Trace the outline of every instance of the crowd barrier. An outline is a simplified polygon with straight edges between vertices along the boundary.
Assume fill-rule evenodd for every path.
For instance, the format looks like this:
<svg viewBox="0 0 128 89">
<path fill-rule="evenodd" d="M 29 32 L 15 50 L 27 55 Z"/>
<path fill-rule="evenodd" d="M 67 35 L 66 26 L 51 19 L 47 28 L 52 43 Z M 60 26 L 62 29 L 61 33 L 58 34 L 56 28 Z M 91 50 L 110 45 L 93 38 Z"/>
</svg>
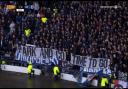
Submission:
<svg viewBox="0 0 128 89">
<path fill-rule="evenodd" d="M 16 66 L 10 65 L 1 65 L 1 69 L 5 71 L 9 71 L 23 73 L 29 73 L 27 71 L 27 67 Z M 35 71 L 35 75 L 40 75 L 41 74 L 41 70 L 37 69 L 34 68 L 33 70 Z"/>
</svg>

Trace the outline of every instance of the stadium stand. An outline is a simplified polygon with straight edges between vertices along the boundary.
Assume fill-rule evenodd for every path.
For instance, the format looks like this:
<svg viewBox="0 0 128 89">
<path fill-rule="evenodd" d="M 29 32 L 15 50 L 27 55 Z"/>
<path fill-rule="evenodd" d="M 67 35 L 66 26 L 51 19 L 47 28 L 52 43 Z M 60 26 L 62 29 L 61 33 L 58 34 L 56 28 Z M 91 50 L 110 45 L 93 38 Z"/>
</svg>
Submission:
<svg viewBox="0 0 128 89">
<path fill-rule="evenodd" d="M 44 1 L 30 2 L 9 2 L 8 0 L 8 2 L 1 4 L 0 15 L 0 50 L 2 54 L 9 54 L 12 58 L 14 57 L 17 45 L 21 45 L 30 44 L 36 45 L 38 47 L 54 48 L 62 51 L 66 51 L 67 55 L 67 60 L 70 60 L 69 54 L 71 53 L 84 56 L 91 56 L 97 58 L 107 58 L 111 59 L 111 69 L 113 69 L 113 71 L 116 66 L 117 67 L 116 69 L 124 72 L 128 72 L 128 46 L 127 48 L 128 42 L 128 20 L 127 22 L 128 16 L 128 2 L 124 1 L 114 2 L 115 3 L 108 1 L 93 1 L 95 2 L 89 1 L 57 1 L 59 2 L 48 1 L 42 2 Z M 33 4 L 35 7 L 31 9 L 25 9 L 25 12 L 17 12 L 14 10 L 7 10 L 5 7 L 7 3 L 15 3 L 20 9 L 20 6 Z M 121 7 L 117 8 L 101 8 L 101 6 L 110 5 L 115 5 L 115 4 Z M 31 33 L 29 37 L 26 37 L 24 31 L 27 28 L 31 29 Z M 47 20 L 48 19 L 46 23 L 42 23 L 41 20 L 42 17 L 47 17 Z"/>
</svg>

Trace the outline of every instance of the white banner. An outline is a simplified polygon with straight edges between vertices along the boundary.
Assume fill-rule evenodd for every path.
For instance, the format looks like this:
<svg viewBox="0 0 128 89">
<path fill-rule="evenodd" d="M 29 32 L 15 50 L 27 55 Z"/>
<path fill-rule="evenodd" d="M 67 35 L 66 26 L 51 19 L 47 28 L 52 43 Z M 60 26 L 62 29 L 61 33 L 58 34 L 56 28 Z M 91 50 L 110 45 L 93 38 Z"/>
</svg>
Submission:
<svg viewBox="0 0 128 89">
<path fill-rule="evenodd" d="M 110 64 L 110 59 L 102 58 L 93 58 L 86 56 L 75 55 L 71 54 L 71 59 L 70 63 L 73 65 L 77 65 L 83 67 L 84 67 L 84 71 L 92 73 L 96 73 L 101 70 L 103 70 L 103 73 L 106 74 L 111 74 L 111 71 L 109 66 Z"/>
<path fill-rule="evenodd" d="M 71 54 L 71 62 L 70 63 L 74 65 L 82 66 L 88 68 L 108 68 L 110 64 L 110 59 L 102 58 L 93 58 L 86 56 L 75 55 Z"/>
<path fill-rule="evenodd" d="M 62 51 L 54 50 L 56 49 L 44 48 L 39 48 L 32 46 L 19 46 L 17 50 L 15 56 L 17 57 L 14 59 L 26 62 L 32 61 L 30 62 L 34 63 L 41 64 L 46 64 L 47 63 L 48 64 L 52 62 L 58 63 L 58 60 L 66 60 L 66 53 Z"/>
</svg>

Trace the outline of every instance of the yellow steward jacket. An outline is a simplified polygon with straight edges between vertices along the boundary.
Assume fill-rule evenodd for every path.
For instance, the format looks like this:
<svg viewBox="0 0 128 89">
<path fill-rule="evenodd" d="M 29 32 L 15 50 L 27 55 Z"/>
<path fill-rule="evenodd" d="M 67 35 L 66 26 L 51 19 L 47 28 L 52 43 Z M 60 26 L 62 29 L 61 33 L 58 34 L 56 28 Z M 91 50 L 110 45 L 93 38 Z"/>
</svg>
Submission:
<svg viewBox="0 0 128 89">
<path fill-rule="evenodd" d="M 102 78 L 101 83 L 101 87 L 105 87 L 106 85 L 107 83 L 108 85 L 108 79 L 106 78 Z"/>
<path fill-rule="evenodd" d="M 59 69 L 56 65 L 53 69 L 54 75 L 58 75 L 58 73 L 60 73 Z"/>
<path fill-rule="evenodd" d="M 27 67 L 28 73 L 31 73 L 33 68 L 33 66 L 32 65 L 28 65 L 28 69 Z"/>
<path fill-rule="evenodd" d="M 30 29 L 26 29 L 25 32 L 26 37 L 29 37 L 31 33 L 31 30 Z"/>
</svg>

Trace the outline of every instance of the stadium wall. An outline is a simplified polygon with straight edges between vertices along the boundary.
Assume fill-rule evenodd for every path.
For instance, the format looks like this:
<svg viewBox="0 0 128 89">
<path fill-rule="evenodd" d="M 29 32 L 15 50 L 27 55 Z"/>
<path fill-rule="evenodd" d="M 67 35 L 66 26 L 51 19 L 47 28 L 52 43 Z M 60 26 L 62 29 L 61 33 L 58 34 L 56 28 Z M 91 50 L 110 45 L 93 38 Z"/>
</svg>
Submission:
<svg viewBox="0 0 128 89">
<path fill-rule="evenodd" d="M 16 66 L 8 65 L 1 65 L 1 69 L 5 71 L 9 71 L 23 73 L 27 73 L 27 67 Z M 40 75 L 41 74 L 41 70 L 37 69 L 34 68 L 35 74 L 36 75 Z"/>
</svg>

